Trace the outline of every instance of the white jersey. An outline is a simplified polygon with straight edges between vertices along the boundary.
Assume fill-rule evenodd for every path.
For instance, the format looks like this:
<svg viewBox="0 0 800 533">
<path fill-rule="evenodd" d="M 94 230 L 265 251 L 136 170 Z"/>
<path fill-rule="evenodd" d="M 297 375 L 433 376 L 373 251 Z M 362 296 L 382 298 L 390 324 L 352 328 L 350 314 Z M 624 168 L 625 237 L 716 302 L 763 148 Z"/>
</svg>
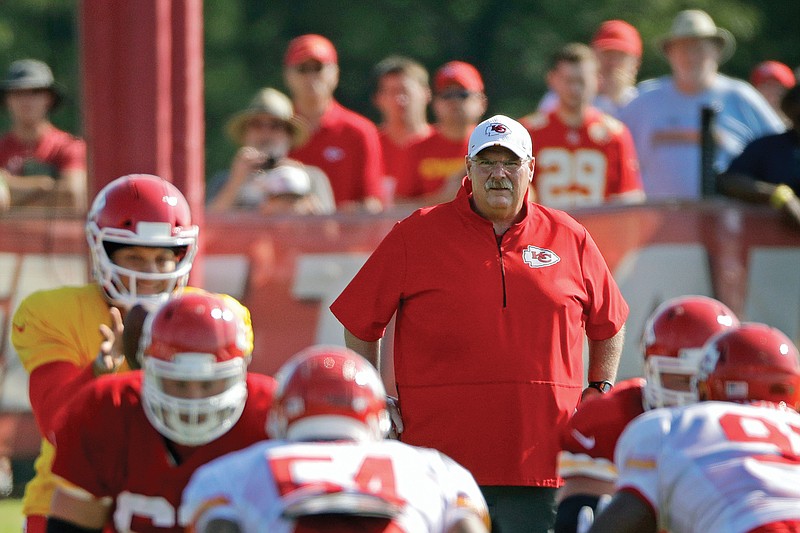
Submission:
<svg viewBox="0 0 800 533">
<path fill-rule="evenodd" d="M 654 509 L 661 529 L 677 533 L 695 532 L 712 533 L 743 533 L 759 526 L 782 520 L 800 519 L 800 413 L 771 404 L 744 405 L 725 402 L 703 402 L 695 405 L 672 409 L 658 409 L 645 413 L 633 421 L 622 434 L 615 455 L 615 462 L 619 470 L 617 489 L 633 491 Z"/>
<path fill-rule="evenodd" d="M 197 470 L 183 493 L 184 511 L 194 524 L 200 512 L 205 512 L 204 520 L 215 517 L 233 518 L 241 524 L 243 532 L 288 533 L 294 531 L 294 521 L 283 516 L 287 509 L 320 495 L 341 494 L 376 496 L 399 510 L 392 523 L 393 531 L 416 532 L 441 532 L 467 513 L 475 513 L 486 521 L 488 516 L 485 500 L 471 474 L 454 461 L 436 450 L 414 447 L 392 440 L 374 442 L 319 442 L 309 443 L 277 441 L 265 441 L 211 462 Z"/>
</svg>

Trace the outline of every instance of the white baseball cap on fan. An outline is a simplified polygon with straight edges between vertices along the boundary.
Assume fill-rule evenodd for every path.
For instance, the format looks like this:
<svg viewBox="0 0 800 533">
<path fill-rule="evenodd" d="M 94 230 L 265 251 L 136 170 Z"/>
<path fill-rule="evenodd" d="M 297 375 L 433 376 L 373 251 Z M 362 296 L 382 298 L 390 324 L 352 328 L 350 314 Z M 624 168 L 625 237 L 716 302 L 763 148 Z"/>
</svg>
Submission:
<svg viewBox="0 0 800 533">
<path fill-rule="evenodd" d="M 499 146 L 507 148 L 522 159 L 532 158 L 532 141 L 529 133 L 524 126 L 517 121 L 504 115 L 495 115 L 477 125 L 470 136 L 468 153 L 469 157 L 475 157 L 481 150 L 493 146 Z"/>
</svg>

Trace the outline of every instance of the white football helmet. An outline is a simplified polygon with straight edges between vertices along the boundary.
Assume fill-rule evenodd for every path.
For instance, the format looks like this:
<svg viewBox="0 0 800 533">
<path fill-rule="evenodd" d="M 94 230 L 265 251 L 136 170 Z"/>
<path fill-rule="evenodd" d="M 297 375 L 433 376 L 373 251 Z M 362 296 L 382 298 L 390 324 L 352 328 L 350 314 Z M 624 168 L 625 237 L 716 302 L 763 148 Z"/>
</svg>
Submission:
<svg viewBox="0 0 800 533">
<path fill-rule="evenodd" d="M 139 301 L 155 303 L 161 303 L 167 299 L 172 291 L 186 285 L 197 249 L 198 226 L 192 225 L 189 205 L 179 190 L 169 182 L 157 176 L 144 174 L 134 174 L 120 177 L 109 183 L 97 194 L 87 216 L 85 231 L 91 254 L 93 277 L 102 288 L 110 302 L 127 309 Z M 111 261 L 112 251 L 121 246 L 142 246 L 174 249 L 179 259 L 175 271 L 166 273 L 146 273 L 120 267 Z M 163 293 L 143 295 L 137 292 L 137 280 L 168 281 L 168 287 Z M 127 288 L 123 281 L 123 277 L 128 280 Z"/>
<path fill-rule="evenodd" d="M 148 315 L 144 323 L 140 344 L 140 355 L 144 372 L 142 389 L 143 405 L 147 418 L 160 433 L 176 443 L 191 446 L 206 444 L 227 432 L 239 419 L 244 409 L 247 394 L 246 377 L 251 347 L 244 321 L 222 298 L 204 291 L 193 291 L 179 294 Z"/>
</svg>

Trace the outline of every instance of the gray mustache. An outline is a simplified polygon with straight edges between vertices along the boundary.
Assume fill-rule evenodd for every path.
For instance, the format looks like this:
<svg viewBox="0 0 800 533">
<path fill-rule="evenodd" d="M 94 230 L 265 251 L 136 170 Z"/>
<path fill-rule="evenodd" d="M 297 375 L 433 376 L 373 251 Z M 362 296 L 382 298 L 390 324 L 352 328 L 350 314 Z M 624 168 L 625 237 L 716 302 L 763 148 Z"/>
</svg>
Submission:
<svg viewBox="0 0 800 533">
<path fill-rule="evenodd" d="M 484 189 L 487 191 L 491 189 L 504 189 L 513 190 L 513 184 L 511 180 L 507 178 L 499 178 L 497 179 L 490 179 L 485 182 Z"/>
</svg>

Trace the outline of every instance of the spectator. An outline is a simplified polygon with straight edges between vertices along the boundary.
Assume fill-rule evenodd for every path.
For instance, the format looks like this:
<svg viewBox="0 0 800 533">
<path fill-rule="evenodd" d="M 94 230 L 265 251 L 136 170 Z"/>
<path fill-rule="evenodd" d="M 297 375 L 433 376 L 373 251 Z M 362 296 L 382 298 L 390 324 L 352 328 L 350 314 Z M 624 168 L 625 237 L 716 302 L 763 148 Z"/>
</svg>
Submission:
<svg viewBox="0 0 800 533">
<path fill-rule="evenodd" d="M 484 493 L 494 526 L 502 532 L 545 532 L 554 525 L 556 487 L 561 483 L 556 471 L 559 432 L 581 400 L 607 391 L 615 380 L 628 309 L 599 251 L 586 229 L 565 213 L 528 201 L 527 192 L 534 169 L 530 136 L 521 124 L 501 114 L 477 124 L 468 142 L 467 175 L 454 201 L 418 210 L 393 228 L 330 308 L 344 326 L 346 344 L 379 367 L 380 340 L 391 317 L 397 312 L 393 355 L 399 406 L 394 413 L 403 442 L 438 449 L 470 470 Z M 588 388 L 583 389 L 583 348 L 585 336 L 589 338 Z"/>
<path fill-rule="evenodd" d="M 654 533 L 658 531 L 722 533 L 736 533 L 776 531 L 791 532 L 800 530 L 800 471 L 797 466 L 800 396 L 800 365 L 797 348 L 784 334 L 763 324 L 744 324 L 714 337 L 707 343 L 695 382 L 700 404 L 651 411 L 634 420 L 620 439 L 614 459 L 619 472 L 617 491 L 608 507 L 598 515 L 590 533 Z"/>
<path fill-rule="evenodd" d="M 780 62 L 771 60 L 759 63 L 751 72 L 750 79 L 751 84 L 761 93 L 776 113 L 781 117 L 786 125 L 791 127 L 791 123 L 789 119 L 781 110 L 781 101 L 787 90 L 794 86 L 796 82 L 795 76 L 791 69 L 786 65 Z"/>
<path fill-rule="evenodd" d="M 641 63 L 642 51 L 641 37 L 635 27 L 622 20 L 609 20 L 602 23 L 593 37 L 591 44 L 597 56 L 599 64 L 598 89 L 593 105 L 602 111 L 616 117 L 620 109 L 638 95 L 636 80 Z M 550 112 L 557 106 L 558 96 L 550 89 L 541 102 L 537 110 L 541 112 Z"/>
<path fill-rule="evenodd" d="M 719 173 L 726 168 L 732 158 L 739 154 L 747 143 L 756 138 L 784 130 L 781 121 L 761 95 L 746 82 L 728 77 L 718 72 L 719 65 L 731 56 L 735 48 L 734 38 L 728 31 L 717 27 L 706 12 L 698 10 L 684 10 L 675 17 L 670 34 L 659 40 L 660 48 L 670 64 L 672 75 L 639 83 L 640 94 L 620 111 L 620 118 L 630 129 L 640 161 L 643 184 L 648 199 L 680 198 L 695 199 L 701 196 L 701 116 L 703 108 L 712 108 L 715 113 L 713 133 L 716 143 L 715 171 Z"/>
<path fill-rule="evenodd" d="M 289 44 L 284 57 L 284 76 L 294 104 L 295 110 L 308 124 L 311 134 L 310 141 L 291 150 L 290 156 L 306 164 L 319 167 L 329 177 L 338 210 L 362 210 L 375 213 L 382 209 L 382 187 L 383 165 L 380 143 L 376 126 L 368 119 L 344 107 L 335 100 L 334 93 L 339 81 L 339 72 L 337 52 L 332 43 L 322 35 L 306 34 L 293 39 Z"/>
<path fill-rule="evenodd" d="M 53 470 L 57 481 L 48 519 L 48 532 L 98 531 L 183 532 L 188 519 L 180 509 L 182 492 L 196 468 L 228 452 L 238 450 L 266 438 L 265 423 L 276 385 L 272 377 L 246 372 L 253 345 L 245 341 L 249 329 L 238 310 L 222 298 L 201 290 L 177 295 L 146 318 L 138 357 L 144 369 L 96 380 L 79 391 L 66 409 L 54 435 L 58 445 Z"/>
<path fill-rule="evenodd" d="M 398 183 L 397 197 L 403 197 L 418 205 L 431 205 L 438 202 L 451 200 L 457 192 L 463 173 L 463 160 L 470 134 L 486 111 L 487 104 L 482 77 L 475 67 L 462 61 L 451 61 L 440 67 L 435 74 L 433 108 L 436 120 L 434 133 L 428 138 L 412 147 L 409 154 L 408 175 Z"/>
<path fill-rule="evenodd" d="M 800 86 L 795 86 L 786 92 L 782 99 L 781 105 L 783 112 L 790 120 L 791 128 L 783 133 L 765 136 L 754 140 L 747 145 L 742 153 L 733 160 L 725 173 L 718 177 L 718 189 L 724 194 L 752 202 L 772 204 L 775 208 L 784 211 L 795 223 L 800 224 L 800 201 L 797 197 L 800 193 Z"/>
<path fill-rule="evenodd" d="M 627 127 L 616 119 L 591 106 L 597 93 L 598 61 L 592 49 L 580 43 L 568 43 L 552 56 L 547 75 L 547 82 L 557 99 L 555 108 L 548 113 L 536 113 L 521 119 L 535 141 L 534 156 L 539 165 L 533 181 L 537 200 L 544 205 L 564 209 L 612 202 L 621 203 L 636 203 L 644 201 L 644 197 L 634 145 Z"/>
<path fill-rule="evenodd" d="M 86 208 L 86 147 L 83 141 L 57 128 L 50 122 L 49 114 L 63 102 L 63 90 L 55 83 L 51 68 L 43 62 L 32 59 L 23 59 L 12 62 L 0 86 L 0 98 L 10 114 L 10 131 L 0 138 L 0 208 L 7 207 L 42 206 L 50 208 L 63 207 L 82 213 Z"/>
<path fill-rule="evenodd" d="M 440 532 L 487 531 L 483 521 L 488 521 L 486 504 L 470 473 L 437 450 L 417 448 L 384 438 L 389 426 L 385 392 L 377 372 L 361 357 L 349 350 L 336 347 L 312 347 L 294 355 L 278 372 L 278 389 L 269 418 L 269 434 L 281 440 L 263 442 L 213 461 L 196 472 L 183 494 L 187 515 L 193 516 L 192 531 L 210 533 L 225 525 L 243 533 L 270 531 L 357 531 Z"/>
<path fill-rule="evenodd" d="M 596 400 L 582 405 L 561 432 L 561 448 L 558 471 L 566 482 L 560 490 L 555 533 L 576 533 L 578 526 L 578 517 L 583 507 L 588 506 L 596 510 L 600 498 L 613 492 L 617 474 L 613 461 L 617 442 L 625 427 L 637 416 L 652 409 L 695 403 L 696 398 L 690 387 L 692 378 L 696 375 L 702 347 L 711 336 L 739 325 L 739 320 L 729 308 L 715 299 L 702 296 L 681 296 L 663 302 L 648 318 L 642 338 L 645 378 L 632 378 L 619 383 L 612 392 Z"/>
<path fill-rule="evenodd" d="M 63 287 L 35 292 L 21 301 L 12 319 L 11 341 L 26 371 L 30 374 L 29 391 L 31 407 L 43 440 L 34 478 L 26 485 L 23 506 L 27 533 L 43 533 L 54 485 L 51 467 L 55 451 L 52 440 L 53 430 L 61 415 L 61 408 L 79 389 L 99 375 L 127 370 L 122 345 L 122 320 L 136 303 L 156 304 L 165 300 L 175 291 L 185 286 L 197 251 L 198 226 L 192 224 L 189 205 L 178 189 L 162 178 L 150 175 L 129 175 L 118 178 L 107 185 L 98 193 L 87 216 L 86 227 L 94 282 L 78 287 Z M 250 315 L 242 308 L 248 323 Z"/>
<path fill-rule="evenodd" d="M 384 161 L 385 173 L 391 181 L 390 186 L 396 189 L 397 178 L 407 171 L 408 166 L 407 155 L 410 147 L 427 138 L 434 132 L 432 126 L 428 123 L 427 108 L 431 100 L 431 94 L 428 71 L 419 63 L 409 58 L 398 56 L 390 56 L 379 62 L 374 69 L 374 75 L 376 86 L 373 102 L 380 111 L 383 121 L 379 129 Z M 403 195 L 408 196 L 404 190 Z"/>
<path fill-rule="evenodd" d="M 308 130 L 303 121 L 294 116 L 292 104 L 287 96 L 273 88 L 264 88 L 257 93 L 248 107 L 230 119 L 227 125 L 228 136 L 240 146 L 228 172 L 221 172 L 214 176 L 208 186 L 207 195 L 210 212 L 223 212 L 235 209 L 258 209 L 264 212 L 295 212 L 301 214 L 327 214 L 334 211 L 333 195 L 327 177 L 318 167 L 307 166 L 288 157 L 289 150 L 304 143 L 308 138 Z M 299 197 L 292 202 L 274 201 L 275 194 L 289 194 Z"/>
</svg>

